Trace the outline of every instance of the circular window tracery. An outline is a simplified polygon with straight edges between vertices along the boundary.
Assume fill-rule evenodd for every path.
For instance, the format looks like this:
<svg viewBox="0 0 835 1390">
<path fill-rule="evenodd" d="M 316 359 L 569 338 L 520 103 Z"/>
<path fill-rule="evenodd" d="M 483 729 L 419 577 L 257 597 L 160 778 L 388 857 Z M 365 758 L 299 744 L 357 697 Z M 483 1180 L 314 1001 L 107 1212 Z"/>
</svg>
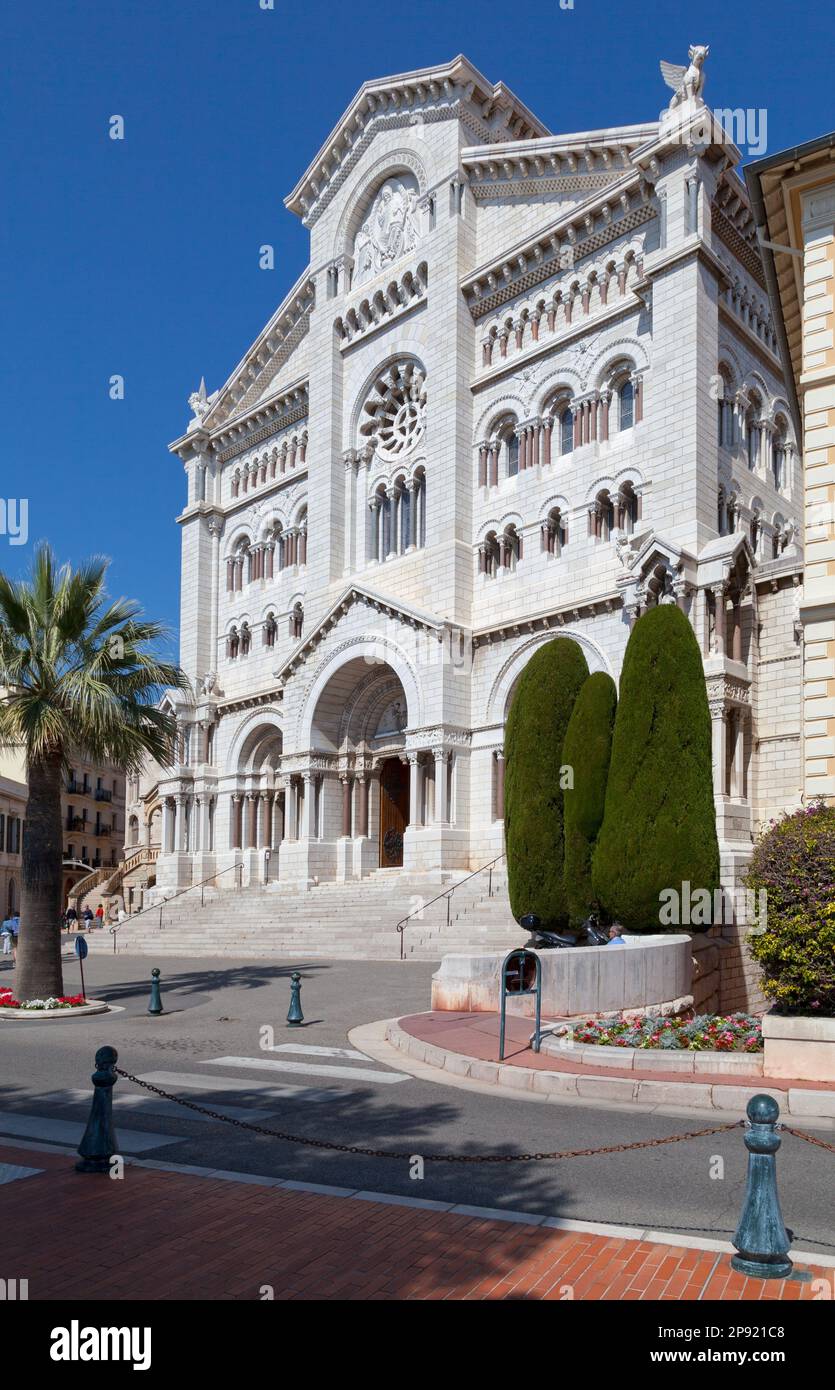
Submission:
<svg viewBox="0 0 835 1390">
<path fill-rule="evenodd" d="M 377 451 L 382 458 L 392 460 L 399 459 L 413 450 L 424 436 L 426 403 L 425 373 L 419 365 L 413 362 L 395 363 L 376 380 L 363 409 L 364 418 L 360 426 L 360 435 L 376 440 Z"/>
</svg>

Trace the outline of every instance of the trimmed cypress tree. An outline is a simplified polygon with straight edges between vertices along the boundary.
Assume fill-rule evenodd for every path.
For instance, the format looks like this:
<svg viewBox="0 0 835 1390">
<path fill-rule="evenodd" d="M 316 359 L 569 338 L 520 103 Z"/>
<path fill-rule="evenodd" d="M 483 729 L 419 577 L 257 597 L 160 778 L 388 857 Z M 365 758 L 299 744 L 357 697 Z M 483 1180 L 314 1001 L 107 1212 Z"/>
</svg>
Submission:
<svg viewBox="0 0 835 1390">
<path fill-rule="evenodd" d="M 610 915 L 634 931 L 660 931 L 660 894 L 667 888 L 682 894 L 682 883 L 712 892 L 719 886 L 719 857 L 712 783 L 711 725 L 701 655 L 689 621 L 676 606 L 664 605 L 648 610 L 634 625 L 624 657 L 603 821 L 592 859 L 593 892 Z"/>
<path fill-rule="evenodd" d="M 534 912 L 546 928 L 566 925 L 568 914 L 563 877 L 563 792 L 560 772 L 565 734 L 578 692 L 589 672 L 580 645 L 568 638 L 558 638 L 543 645 L 530 660 L 520 678 L 507 720 L 505 735 L 505 833 L 511 910 L 516 918 Z"/>
<path fill-rule="evenodd" d="M 617 699 L 615 683 L 605 672 L 594 672 L 582 685 L 567 727 L 562 757 L 563 764 L 572 769 L 572 784 L 564 790 L 564 879 L 567 904 L 571 921 L 577 925 L 599 906 L 593 891 L 591 869 L 592 855 L 603 818 Z"/>
</svg>

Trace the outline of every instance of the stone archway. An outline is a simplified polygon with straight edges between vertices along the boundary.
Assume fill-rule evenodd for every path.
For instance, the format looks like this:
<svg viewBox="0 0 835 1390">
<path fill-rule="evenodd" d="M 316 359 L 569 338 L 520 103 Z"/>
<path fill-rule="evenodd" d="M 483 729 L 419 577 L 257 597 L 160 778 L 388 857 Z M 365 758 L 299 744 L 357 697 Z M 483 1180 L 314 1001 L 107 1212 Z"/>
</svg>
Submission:
<svg viewBox="0 0 835 1390">
<path fill-rule="evenodd" d="M 320 688 L 312 708 L 309 743 L 313 765 L 310 776 L 304 776 L 302 796 L 313 796 L 315 804 L 301 813 L 315 846 L 318 861 L 326 873 L 331 863 L 335 877 L 360 876 L 379 867 L 401 867 L 404 862 L 404 837 L 411 820 L 409 766 L 406 755 L 406 732 L 410 718 L 410 702 L 399 675 L 386 660 L 370 655 L 352 657 L 332 671 Z"/>
</svg>

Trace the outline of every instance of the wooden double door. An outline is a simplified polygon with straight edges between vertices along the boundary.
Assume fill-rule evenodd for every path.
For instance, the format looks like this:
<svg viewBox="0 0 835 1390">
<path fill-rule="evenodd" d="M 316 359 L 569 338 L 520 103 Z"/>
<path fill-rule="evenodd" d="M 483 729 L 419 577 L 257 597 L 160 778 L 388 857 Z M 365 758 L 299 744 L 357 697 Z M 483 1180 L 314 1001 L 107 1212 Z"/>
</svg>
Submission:
<svg viewBox="0 0 835 1390">
<path fill-rule="evenodd" d="M 398 758 L 389 758 L 382 764 L 380 779 L 380 868 L 399 867 L 403 865 L 404 831 L 409 822 L 409 766 Z"/>
</svg>

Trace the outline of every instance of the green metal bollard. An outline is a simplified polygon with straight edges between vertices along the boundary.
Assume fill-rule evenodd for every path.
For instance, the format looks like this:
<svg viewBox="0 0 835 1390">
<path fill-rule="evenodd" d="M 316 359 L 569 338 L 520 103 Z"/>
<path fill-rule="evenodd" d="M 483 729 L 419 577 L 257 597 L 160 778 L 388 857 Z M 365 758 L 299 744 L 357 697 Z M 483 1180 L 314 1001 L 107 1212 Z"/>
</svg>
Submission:
<svg viewBox="0 0 835 1390">
<path fill-rule="evenodd" d="M 286 1022 L 290 1026 L 299 1026 L 304 1020 L 300 999 L 301 987 L 301 974 L 294 971 L 291 977 L 291 998 Z"/>
<path fill-rule="evenodd" d="M 160 970 L 156 967 L 152 969 L 151 976 L 152 976 L 150 998 L 147 1012 L 151 1015 L 159 1015 L 164 1012 L 161 999 L 160 986 Z"/>
<path fill-rule="evenodd" d="M 81 1159 L 75 1166 L 77 1172 L 96 1173 L 109 1173 L 112 1154 L 117 1153 L 117 1143 L 112 1120 L 112 1089 L 116 1081 L 115 1068 L 118 1058 L 118 1052 L 108 1045 L 98 1049 L 95 1058 L 95 1070 L 91 1078 L 94 1088 L 92 1107 L 86 1128 L 78 1149 Z"/>
<path fill-rule="evenodd" d="M 743 1274 L 763 1278 L 786 1278 L 792 1273 L 793 1265 L 788 1255 L 792 1237 L 784 1225 L 778 1194 L 776 1172 L 776 1154 L 782 1141 L 775 1128 L 780 1114 L 777 1102 L 770 1096 L 758 1093 L 746 1105 L 751 1128 L 745 1133 L 744 1141 L 749 1153 L 746 1188 L 740 1222 L 732 1243 L 739 1253 L 730 1259 L 732 1267 Z"/>
</svg>

